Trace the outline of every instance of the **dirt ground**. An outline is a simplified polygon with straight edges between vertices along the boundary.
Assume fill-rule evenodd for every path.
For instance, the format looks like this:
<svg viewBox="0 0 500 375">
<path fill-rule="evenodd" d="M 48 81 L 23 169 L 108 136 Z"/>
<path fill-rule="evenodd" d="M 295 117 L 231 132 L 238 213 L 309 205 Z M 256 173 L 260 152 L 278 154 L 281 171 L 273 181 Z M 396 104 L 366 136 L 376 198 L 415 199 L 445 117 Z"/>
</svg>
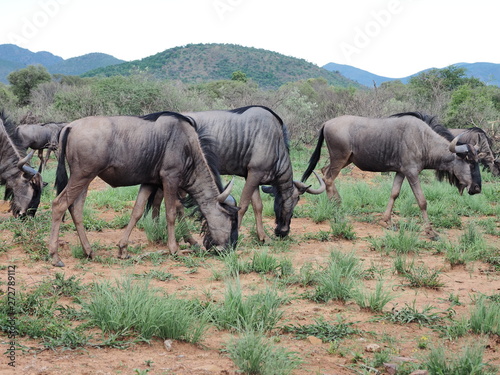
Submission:
<svg viewBox="0 0 500 375">
<path fill-rule="evenodd" d="M 402 325 L 373 320 L 376 314 L 360 309 L 354 302 L 342 303 L 336 301 L 320 304 L 298 297 L 307 290 L 297 285 L 286 288 L 287 295 L 296 297 L 283 307 L 284 315 L 281 324 L 310 324 L 320 317 L 334 323 L 339 315 L 365 333 L 342 340 L 339 348 L 333 350 L 331 345 L 313 338 L 298 340 L 290 334 L 274 331 L 277 344 L 297 353 L 304 362 L 293 374 L 353 374 L 368 373 L 369 369 L 352 364 L 355 358 L 370 358 L 374 355 L 366 350 L 368 344 L 377 344 L 383 349 L 390 349 L 396 357 L 419 360 L 429 349 L 418 349 L 419 340 L 428 340 L 430 344 L 444 342 L 450 352 L 458 352 L 470 340 L 487 340 L 485 359 L 500 367 L 500 341 L 498 337 L 481 338 L 471 335 L 455 342 L 445 341 L 433 330 L 413 324 Z M 6 366 L 5 357 L 0 359 L 0 374 L 146 374 L 236 374 L 238 369 L 224 351 L 225 346 L 233 334 L 213 328 L 205 335 L 201 344 L 196 345 L 174 341 L 168 351 L 162 340 L 155 339 L 148 343 L 135 344 L 126 349 L 87 347 L 76 350 L 46 350 L 35 340 L 19 338 L 19 343 L 31 349 L 17 354 L 15 372 Z M 473 297 L 479 293 L 491 295 L 500 292 L 500 276 L 488 264 L 479 262 L 462 267 L 451 268 L 442 256 L 423 251 L 418 257 L 417 261 L 442 271 L 440 279 L 445 285 L 437 290 L 421 288 L 414 289 L 407 286 L 404 280 L 392 271 L 393 258 L 373 250 L 368 240 L 384 236 L 385 229 L 377 225 L 352 220 L 357 238 L 353 241 L 339 240 L 324 242 L 303 239 L 305 234 L 329 230 L 329 223 L 314 224 L 311 220 L 293 218 L 291 232 L 294 239 L 289 251 L 275 255 L 290 259 L 296 272 L 306 263 L 325 265 L 331 250 L 354 251 L 365 267 L 375 266 L 387 270 L 384 274 L 385 285 L 392 288 L 396 298 L 386 306 L 385 311 L 413 304 L 420 309 L 428 305 L 435 306 L 435 312 L 443 312 L 450 307 L 449 295 L 457 296 L 463 305 L 453 307 L 458 317 L 469 313 Z M 48 277 L 53 279 L 55 272 L 64 272 L 66 277 L 77 276 L 85 284 L 102 280 L 113 280 L 127 274 L 143 274 L 154 269 L 172 273 L 178 279 L 162 282 L 155 279 L 152 284 L 180 297 L 223 300 L 226 285 L 223 280 L 214 281 L 213 270 L 222 266 L 221 260 L 209 258 L 194 270 L 181 262 L 170 257 L 158 266 L 147 260 L 128 266 L 90 262 L 81 267 L 81 260 L 73 259 L 68 245 L 78 243 L 76 232 L 69 232 L 61 236 L 60 254 L 66 265 L 64 269 L 58 269 L 45 262 L 30 260 L 22 249 L 17 248 L 0 255 L 0 265 L 16 265 L 16 281 L 18 285 L 33 285 Z M 107 229 L 101 232 L 88 232 L 90 241 L 101 243 L 106 250 L 117 243 L 122 231 Z M 134 245 L 144 245 L 144 252 L 160 250 L 165 247 L 149 243 L 144 232 L 135 228 L 130 239 Z M 263 285 L 264 276 L 252 273 L 240 276 L 244 290 L 255 290 Z M 460 231 L 439 229 L 441 236 L 452 239 L 460 235 Z M 117 249 L 98 251 L 101 257 L 115 257 Z M 488 243 L 500 249 L 499 237 L 486 236 Z M 367 289 L 374 289 L 376 280 L 368 280 L 364 282 Z M 274 226 L 273 218 L 266 218 L 266 227 L 271 230 Z M 111 218 L 112 212 L 102 212 L 103 217 Z M 91 188 L 104 188 L 98 181 Z M 0 335 L 0 342 L 5 343 L 5 335 Z M 248 236 L 248 229 L 243 227 L 243 232 Z M 7 270 L 0 276 L 5 280 Z M 8 217 L 8 213 L 3 212 L 1 217 Z"/>
</svg>

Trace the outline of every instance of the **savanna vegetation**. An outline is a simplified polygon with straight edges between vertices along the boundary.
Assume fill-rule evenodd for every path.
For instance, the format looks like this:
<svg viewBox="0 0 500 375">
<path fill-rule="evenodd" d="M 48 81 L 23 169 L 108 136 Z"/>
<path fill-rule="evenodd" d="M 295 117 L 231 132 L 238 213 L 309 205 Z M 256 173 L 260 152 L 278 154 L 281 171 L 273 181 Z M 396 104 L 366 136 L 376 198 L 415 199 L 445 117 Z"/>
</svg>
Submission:
<svg viewBox="0 0 500 375">
<path fill-rule="evenodd" d="M 246 214 L 236 251 L 225 254 L 212 254 L 201 250 L 181 258 L 160 253 L 165 246 L 164 217 L 157 224 L 148 217 L 140 220 L 129 261 L 115 259 L 117 238 L 128 221 L 137 188 L 91 188 L 85 208 L 85 225 L 98 256 L 93 262 L 84 258 L 71 220 L 62 225 L 61 252 L 67 265 L 63 271 L 49 266 L 46 242 L 50 228 L 50 209 L 55 169 L 51 163 L 42 176 L 50 184 L 44 191 L 39 211 L 33 219 L 18 221 L 5 214 L 0 219 L 0 341 L 4 342 L 15 327 L 16 363 L 28 375 L 41 369 L 53 374 L 76 373 L 93 364 L 95 373 L 152 374 L 244 373 L 249 374 L 384 374 L 393 366 L 400 375 L 424 368 L 431 374 L 498 374 L 500 342 L 500 215 L 498 179 L 484 171 L 482 195 L 460 196 L 454 187 L 436 180 L 428 170 L 421 177 L 431 221 L 441 236 L 437 242 L 423 238 L 418 206 L 407 183 L 395 204 L 397 231 L 381 229 L 376 223 L 390 196 L 392 177 L 378 174 L 364 175 L 346 168 L 338 182 L 342 205 L 329 201 L 325 195 L 303 197 L 295 210 L 290 238 L 273 238 L 273 199 L 264 196 L 264 212 L 269 240 L 264 244 L 256 243 L 252 210 Z M 284 119 L 291 131 L 294 173 L 299 176 L 305 168 L 317 130 L 323 121 L 344 114 L 383 116 L 405 111 L 420 111 L 436 115 L 449 127 L 479 126 L 498 138 L 500 114 L 500 89 L 466 77 L 460 68 L 451 67 L 422 73 L 407 84 L 393 82 L 371 89 L 337 87 L 320 78 L 289 83 L 272 90 L 261 88 L 242 71 L 235 71 L 228 79 L 194 84 L 154 79 L 146 74 L 88 78 L 60 76 L 31 84 L 28 96 L 20 97 L 13 80 L 10 86 L 0 86 L 0 98 L 7 113 L 17 121 L 69 121 L 88 115 L 144 114 L 163 110 L 188 111 L 232 108 L 251 104 L 268 105 Z M 9 267 L 15 266 L 15 305 L 8 303 L 8 274 Z M 199 223 L 189 218 L 177 227 L 179 240 L 185 230 L 199 231 Z M 243 186 L 242 180 L 236 180 L 234 195 L 238 197 Z M 7 368 L 5 356 L 0 365 Z"/>
</svg>

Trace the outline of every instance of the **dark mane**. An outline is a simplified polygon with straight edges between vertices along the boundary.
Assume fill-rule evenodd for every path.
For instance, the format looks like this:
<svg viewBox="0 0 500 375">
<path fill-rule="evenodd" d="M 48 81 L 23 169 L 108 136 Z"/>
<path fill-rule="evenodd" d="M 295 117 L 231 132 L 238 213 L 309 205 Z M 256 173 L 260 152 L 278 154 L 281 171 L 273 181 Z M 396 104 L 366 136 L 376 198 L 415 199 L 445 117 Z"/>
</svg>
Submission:
<svg viewBox="0 0 500 375">
<path fill-rule="evenodd" d="M 251 106 L 247 106 L 227 111 L 229 112 L 237 114 L 242 114 L 248 110 L 252 108 L 261 108 L 269 112 L 278 119 L 279 123 L 282 125 L 284 125 L 284 123 L 280 116 L 275 113 L 274 111 L 269 108 L 265 106 L 257 105 L 249 105 Z"/>
<path fill-rule="evenodd" d="M 447 128 L 438 122 L 437 116 L 433 116 L 419 112 L 403 112 L 405 113 L 400 113 L 389 116 L 392 117 L 398 117 L 411 116 L 419 119 L 423 121 L 428 124 L 430 128 L 438 134 L 446 139 L 451 142 L 454 138 Z"/>
<path fill-rule="evenodd" d="M 200 143 L 202 150 L 207 162 L 208 166 L 213 174 L 215 181 L 220 192 L 222 192 L 224 188 L 223 188 L 219 171 L 219 162 L 218 157 L 215 151 L 216 147 L 216 142 L 214 138 L 208 133 L 208 129 L 204 128 L 201 129 L 197 128 L 197 132 Z"/>
<path fill-rule="evenodd" d="M 480 135 L 480 136 L 484 136 L 487 141 L 489 147 L 492 148 L 493 146 L 493 139 L 488 136 L 486 132 L 482 129 L 478 127 L 474 127 L 466 129 L 466 132 L 472 133 L 476 133 Z"/>
<path fill-rule="evenodd" d="M 171 116 L 177 118 L 178 120 L 185 121 L 189 123 L 194 127 L 196 127 L 196 123 L 194 121 L 191 117 L 185 116 L 179 113 L 170 111 L 162 111 L 164 112 L 160 112 L 152 113 L 147 115 L 139 116 L 142 119 L 153 122 L 157 121 L 160 117 L 165 116 Z"/>
<path fill-rule="evenodd" d="M 404 113 L 401 113 L 390 116 L 391 117 L 395 117 L 412 116 L 417 118 L 423 121 L 428 124 L 431 129 L 444 138 L 450 142 L 454 139 L 454 136 L 450 133 L 448 129 L 439 123 L 436 116 L 432 116 L 427 114 L 423 114 L 420 112 L 408 112 Z M 440 181 L 447 180 L 453 186 L 460 187 L 460 182 L 456 176 L 452 173 L 448 171 L 442 170 L 435 170 L 435 174 L 436 178 Z M 458 144 L 462 144 L 459 141 Z"/>
</svg>

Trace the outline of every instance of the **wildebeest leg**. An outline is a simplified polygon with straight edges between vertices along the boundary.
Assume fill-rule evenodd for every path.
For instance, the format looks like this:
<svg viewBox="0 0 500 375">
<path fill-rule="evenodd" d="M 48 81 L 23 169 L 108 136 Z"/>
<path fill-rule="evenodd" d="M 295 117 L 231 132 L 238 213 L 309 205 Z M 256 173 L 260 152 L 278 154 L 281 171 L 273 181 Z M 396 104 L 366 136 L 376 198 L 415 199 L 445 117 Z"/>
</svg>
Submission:
<svg viewBox="0 0 500 375">
<path fill-rule="evenodd" d="M 51 229 L 48 247 L 52 265 L 59 267 L 64 267 L 64 264 L 61 260 L 58 254 L 58 240 L 60 227 L 64 214 L 69 207 L 69 206 L 73 204 L 82 191 L 82 186 L 81 184 L 77 187 L 68 188 L 71 186 L 71 177 L 67 187 L 54 199 L 52 206 L 52 220 Z M 92 179 L 91 179 L 83 185 L 86 190 L 88 185 Z"/>
<path fill-rule="evenodd" d="M 153 220 L 157 220 L 160 212 L 160 206 L 162 202 L 163 198 L 163 191 L 159 188 L 155 195 L 152 206 L 152 216 Z M 177 218 L 180 219 L 184 218 L 184 207 L 179 199 L 176 203 Z M 188 243 L 192 246 L 198 245 L 197 241 L 193 238 L 189 232 L 183 235 L 183 240 Z M 178 194 L 182 200 L 187 194 L 182 191 Z"/>
<path fill-rule="evenodd" d="M 134 205 L 129 222 L 118 244 L 118 258 L 125 259 L 129 258 L 127 251 L 128 241 L 131 233 L 138 221 L 142 216 L 144 212 L 146 203 L 154 188 L 152 185 L 141 184 L 137 198 Z"/>
<path fill-rule="evenodd" d="M 341 202 L 341 198 L 339 193 L 334 182 L 340 172 L 341 169 L 346 166 L 336 165 L 335 166 L 331 163 L 321 169 L 326 187 L 326 192 L 329 199 L 333 199 L 339 203 Z"/>
<path fill-rule="evenodd" d="M 427 211 L 427 203 L 422 190 L 418 176 L 408 176 L 408 180 L 411 188 L 417 201 L 419 207 L 421 211 L 425 227 L 425 232 L 428 238 L 434 240 L 438 240 L 439 236 L 433 229 L 428 216 Z"/>
<path fill-rule="evenodd" d="M 68 207 L 69 211 L 72 217 L 74 223 L 83 249 L 88 258 L 93 259 L 94 257 L 94 253 L 92 249 L 89 241 L 86 234 L 83 221 L 83 209 L 87 194 L 88 188 L 88 184 L 81 192 L 75 200 L 73 204 Z"/>
<path fill-rule="evenodd" d="M 42 167 L 43 164 L 43 168 L 46 168 L 47 163 L 49 159 L 51 151 L 53 150 L 49 147 L 46 152 L 45 157 L 43 161 L 43 163 L 41 163 L 41 167 L 40 168 Z"/>
<path fill-rule="evenodd" d="M 397 172 L 394 179 L 390 197 L 388 204 L 384 213 L 382 217 L 382 224 L 388 228 L 391 224 L 391 215 L 395 200 L 397 199 L 400 193 L 401 187 L 405 177 L 404 173 Z"/>
<path fill-rule="evenodd" d="M 38 172 L 41 173 L 42 171 L 42 167 L 44 164 L 43 151 L 44 151 L 43 149 L 39 149 L 38 151 L 38 155 L 40 162 L 40 164 Z"/>
<path fill-rule="evenodd" d="M 257 188 L 252 195 L 251 200 L 256 222 L 256 228 L 257 234 L 259 241 L 264 242 L 266 237 L 264 229 L 262 216 L 263 206 L 262 200 L 258 188 Z"/>
<path fill-rule="evenodd" d="M 176 254 L 180 253 L 180 249 L 175 237 L 175 222 L 177 211 L 176 206 L 178 199 L 178 194 L 177 184 L 173 181 L 173 177 L 167 181 L 164 180 L 163 185 L 164 202 L 165 206 L 167 226 L 167 232 L 168 238 L 167 245 L 169 250 L 171 254 Z"/>
<path fill-rule="evenodd" d="M 263 176 L 262 173 L 257 172 L 253 171 L 249 171 L 245 183 L 244 188 L 243 188 L 240 200 L 240 209 L 238 212 L 238 228 L 240 228 L 244 214 L 245 214 L 251 201 L 252 197 L 254 193 L 258 188 L 261 180 Z"/>
</svg>

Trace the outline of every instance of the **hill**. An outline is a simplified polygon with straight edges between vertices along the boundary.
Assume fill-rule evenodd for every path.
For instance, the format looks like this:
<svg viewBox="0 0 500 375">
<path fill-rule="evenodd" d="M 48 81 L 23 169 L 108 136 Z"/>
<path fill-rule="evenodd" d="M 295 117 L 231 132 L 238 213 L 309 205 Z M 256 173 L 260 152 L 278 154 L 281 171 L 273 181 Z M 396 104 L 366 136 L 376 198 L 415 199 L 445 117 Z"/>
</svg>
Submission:
<svg viewBox="0 0 500 375">
<path fill-rule="evenodd" d="M 432 68 L 421 71 L 409 76 L 400 78 L 391 78 L 377 75 L 367 71 L 360 69 L 351 66 L 333 63 L 329 63 L 323 66 L 323 68 L 330 71 L 337 72 L 350 79 L 366 86 L 372 87 L 375 81 L 377 86 L 384 82 L 399 80 L 406 84 L 411 77 L 415 76 Z M 453 65 L 467 69 L 465 74 L 469 77 L 474 77 L 479 79 L 486 84 L 500 86 L 500 64 L 479 62 L 477 63 L 458 63 Z"/>
<path fill-rule="evenodd" d="M 100 67 L 124 62 L 123 61 L 102 53 L 93 53 L 65 60 L 63 58 L 44 51 L 36 53 L 12 44 L 0 44 L 0 82 L 8 83 L 7 76 L 13 71 L 24 68 L 29 65 L 43 65 L 51 74 L 79 75 L 90 70 Z"/>
<path fill-rule="evenodd" d="M 53 74 L 55 73 L 69 75 L 81 75 L 89 71 L 102 67 L 123 63 L 124 61 L 107 54 L 101 53 L 91 53 L 81 56 L 68 59 L 56 64 L 47 67 L 48 71 Z"/>
<path fill-rule="evenodd" d="M 352 81 L 335 72 L 330 72 L 304 60 L 284 55 L 266 50 L 230 44 L 192 44 L 173 48 L 143 59 L 97 69 L 84 74 L 84 76 L 99 76 L 128 75 L 133 73 L 146 71 L 156 77 L 164 79 L 179 80 L 189 83 L 203 82 L 213 80 L 230 79 L 234 71 L 242 71 L 262 88 L 276 88 L 288 82 L 311 78 L 324 78 L 331 84 L 344 87 L 350 86 L 361 87 L 358 83 Z"/>
</svg>

